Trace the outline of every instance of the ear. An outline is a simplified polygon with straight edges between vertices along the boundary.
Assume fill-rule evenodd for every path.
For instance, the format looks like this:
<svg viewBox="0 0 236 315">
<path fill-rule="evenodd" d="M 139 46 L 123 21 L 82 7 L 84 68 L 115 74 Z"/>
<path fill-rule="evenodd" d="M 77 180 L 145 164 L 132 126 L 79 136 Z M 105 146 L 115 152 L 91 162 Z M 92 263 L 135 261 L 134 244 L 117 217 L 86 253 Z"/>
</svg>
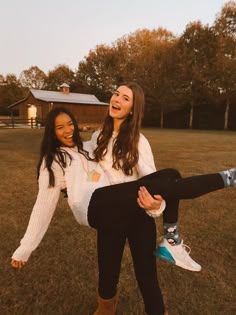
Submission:
<svg viewBox="0 0 236 315">
<path fill-rule="evenodd" d="M 132 110 L 129 114 L 130 115 L 132 115 L 133 114 Z"/>
</svg>

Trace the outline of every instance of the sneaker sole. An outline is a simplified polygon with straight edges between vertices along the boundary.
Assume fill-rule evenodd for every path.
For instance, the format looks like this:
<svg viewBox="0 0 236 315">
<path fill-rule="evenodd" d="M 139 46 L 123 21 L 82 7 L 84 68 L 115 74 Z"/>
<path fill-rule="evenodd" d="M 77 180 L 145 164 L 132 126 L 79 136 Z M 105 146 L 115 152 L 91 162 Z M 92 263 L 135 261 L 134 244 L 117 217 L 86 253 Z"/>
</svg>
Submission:
<svg viewBox="0 0 236 315">
<path fill-rule="evenodd" d="M 154 253 L 155 256 L 165 261 L 180 267 L 186 270 L 193 271 L 193 272 L 197 272 L 201 271 L 201 265 L 198 269 L 187 266 L 182 263 L 174 258 L 170 253 L 166 247 L 159 246 L 158 249 L 155 250 Z"/>
<path fill-rule="evenodd" d="M 154 251 L 154 255 L 159 258 L 173 264 L 176 264 L 176 262 L 172 255 L 170 253 L 166 248 L 167 247 L 159 247 Z"/>
</svg>

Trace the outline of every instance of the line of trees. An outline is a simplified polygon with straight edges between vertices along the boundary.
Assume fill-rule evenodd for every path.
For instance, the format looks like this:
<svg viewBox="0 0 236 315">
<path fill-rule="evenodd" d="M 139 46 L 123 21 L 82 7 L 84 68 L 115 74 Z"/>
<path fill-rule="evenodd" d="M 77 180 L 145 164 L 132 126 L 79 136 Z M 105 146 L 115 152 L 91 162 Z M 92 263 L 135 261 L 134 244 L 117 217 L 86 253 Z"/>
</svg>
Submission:
<svg viewBox="0 0 236 315">
<path fill-rule="evenodd" d="M 146 97 L 146 104 L 144 124 L 150 126 L 186 128 L 225 129 L 236 129 L 236 1 L 229 1 L 223 6 L 221 11 L 216 17 L 212 26 L 204 25 L 198 20 L 187 25 L 183 34 L 177 37 L 166 29 L 160 28 L 152 30 L 145 29 L 123 36 L 110 45 L 98 45 L 78 64 L 78 68 L 74 72 L 66 65 L 58 65 L 46 74 L 36 66 L 22 72 L 18 79 L 11 73 L 5 78 L 0 74 L 0 109 L 3 109 L 23 97 L 29 88 L 57 90 L 59 85 L 65 82 L 70 85 L 72 92 L 95 94 L 102 101 L 108 101 L 112 90 L 121 82 L 135 79 L 144 89 Z"/>
</svg>

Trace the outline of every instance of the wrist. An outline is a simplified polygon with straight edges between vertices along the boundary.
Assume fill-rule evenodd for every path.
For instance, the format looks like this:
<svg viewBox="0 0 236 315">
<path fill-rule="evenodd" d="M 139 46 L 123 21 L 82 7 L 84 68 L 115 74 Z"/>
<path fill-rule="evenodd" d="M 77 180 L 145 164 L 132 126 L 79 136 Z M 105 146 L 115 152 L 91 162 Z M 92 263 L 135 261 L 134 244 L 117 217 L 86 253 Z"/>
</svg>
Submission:
<svg viewBox="0 0 236 315">
<path fill-rule="evenodd" d="M 150 210 L 146 210 L 146 213 L 150 216 L 154 218 L 159 217 L 163 212 L 165 210 L 166 204 L 165 200 L 162 200 L 161 204 L 159 208 L 160 209 Z"/>
</svg>

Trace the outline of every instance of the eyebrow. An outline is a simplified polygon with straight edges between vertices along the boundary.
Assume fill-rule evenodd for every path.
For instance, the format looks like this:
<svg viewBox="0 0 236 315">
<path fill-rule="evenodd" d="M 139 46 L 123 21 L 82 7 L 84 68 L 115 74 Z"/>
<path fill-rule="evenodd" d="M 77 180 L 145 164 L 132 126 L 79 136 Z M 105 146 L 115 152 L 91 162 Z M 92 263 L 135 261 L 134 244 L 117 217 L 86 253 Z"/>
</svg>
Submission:
<svg viewBox="0 0 236 315">
<path fill-rule="evenodd" d="M 130 96 L 125 94 L 123 94 L 123 96 L 128 97 L 130 100 Z M 120 95 L 121 92 L 119 90 L 115 90 L 116 93 L 117 91 Z"/>
<path fill-rule="evenodd" d="M 63 124 L 56 124 L 55 127 L 59 127 L 65 125 Z M 66 124 L 73 123 L 71 119 L 67 122 L 66 123 Z"/>
</svg>

